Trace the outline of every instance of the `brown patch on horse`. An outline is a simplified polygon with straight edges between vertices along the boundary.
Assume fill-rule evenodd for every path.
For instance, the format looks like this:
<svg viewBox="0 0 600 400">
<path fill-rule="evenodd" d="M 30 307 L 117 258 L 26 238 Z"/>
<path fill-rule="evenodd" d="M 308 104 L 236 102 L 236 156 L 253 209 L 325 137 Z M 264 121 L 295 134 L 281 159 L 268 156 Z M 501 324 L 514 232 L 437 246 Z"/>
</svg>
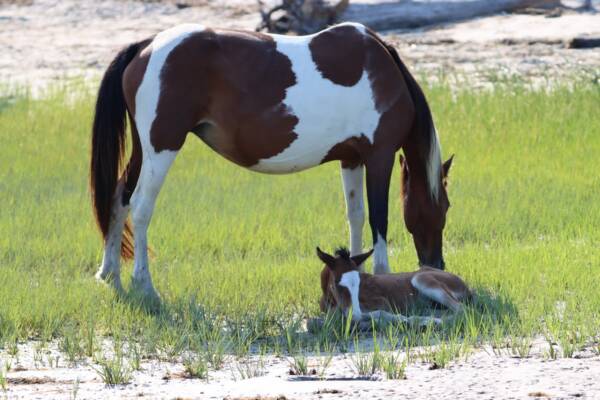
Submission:
<svg viewBox="0 0 600 400">
<path fill-rule="evenodd" d="M 391 146 L 397 149 L 405 142 L 413 127 L 415 116 L 415 106 L 413 102 L 405 80 L 386 44 L 377 34 L 368 29 L 365 45 L 368 56 L 366 60 L 365 68 L 368 74 L 372 89 L 377 110 L 382 114 L 377 128 L 374 135 L 375 142 L 386 143 L 386 146 Z"/>
<path fill-rule="evenodd" d="M 216 151 L 237 164 L 247 167 L 257 164 L 260 159 L 269 158 L 283 151 L 297 138 L 294 128 L 299 120 L 282 104 L 287 88 L 297 83 L 289 58 L 276 50 L 276 44 L 271 36 L 259 33 L 230 30 L 206 30 L 191 35 L 171 51 L 162 70 L 162 89 L 158 106 L 158 114 L 152 128 L 151 141 L 156 151 L 167 150 L 178 150 L 183 144 L 187 132 L 192 131 Z M 189 99 L 182 110 L 181 96 Z"/>
<path fill-rule="evenodd" d="M 127 106 L 130 117 L 135 117 L 135 97 L 138 89 L 143 79 L 150 57 L 150 50 L 148 47 L 152 41 L 152 37 L 140 43 L 140 49 L 124 71 L 123 78 L 123 91 Z"/>
<path fill-rule="evenodd" d="M 122 200 L 123 205 L 127 205 L 133 192 L 135 189 L 141 168 L 142 156 L 142 151 L 139 136 L 135 122 L 135 99 L 137 91 L 142 82 L 150 57 L 150 52 L 147 46 L 151 43 L 151 39 L 148 39 L 140 46 L 140 50 L 124 71 L 123 80 L 123 89 L 124 95 L 127 105 L 132 134 L 132 154 L 122 178 L 124 180 L 125 187 Z M 131 228 L 127 222 L 126 230 Z"/>
<path fill-rule="evenodd" d="M 313 61 L 324 78 L 329 80 L 336 84 L 351 87 L 355 85 L 360 79 L 363 73 L 366 55 L 365 56 L 364 36 L 359 30 L 352 26 L 340 26 L 329 29 L 318 34 L 313 38 L 309 44 Z"/>
<path fill-rule="evenodd" d="M 369 140 L 364 134 L 358 137 L 352 137 L 342 142 L 338 143 L 331 148 L 321 162 L 321 164 L 334 160 L 342 160 L 342 168 L 349 168 L 353 169 L 362 164 L 369 150 L 372 146 Z"/>
</svg>

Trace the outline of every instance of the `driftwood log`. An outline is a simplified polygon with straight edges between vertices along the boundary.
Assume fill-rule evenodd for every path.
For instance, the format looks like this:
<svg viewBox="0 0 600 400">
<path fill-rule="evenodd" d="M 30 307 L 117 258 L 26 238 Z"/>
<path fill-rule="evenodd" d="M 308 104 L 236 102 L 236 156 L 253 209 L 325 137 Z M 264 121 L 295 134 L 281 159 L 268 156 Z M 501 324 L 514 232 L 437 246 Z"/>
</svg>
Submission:
<svg viewBox="0 0 600 400">
<path fill-rule="evenodd" d="M 414 2 L 410 0 L 372 0 L 354 1 L 351 5 L 348 0 L 284 0 L 278 5 L 266 11 L 263 2 L 259 0 L 261 8 L 262 22 L 257 29 L 280 33 L 292 32 L 299 34 L 304 34 L 316 32 L 335 22 L 348 21 L 359 22 L 375 30 L 383 30 L 413 28 L 435 24 L 457 21 L 502 12 L 510 12 L 529 7 L 553 8 L 561 5 L 560 0 L 477 0 L 422 2 Z"/>
</svg>

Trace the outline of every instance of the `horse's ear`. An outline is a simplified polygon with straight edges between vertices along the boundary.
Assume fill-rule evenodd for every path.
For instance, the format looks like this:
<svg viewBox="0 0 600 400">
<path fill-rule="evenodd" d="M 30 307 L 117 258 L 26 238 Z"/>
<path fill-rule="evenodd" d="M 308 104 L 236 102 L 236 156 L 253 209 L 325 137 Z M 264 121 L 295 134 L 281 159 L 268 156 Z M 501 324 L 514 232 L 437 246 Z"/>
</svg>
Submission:
<svg viewBox="0 0 600 400">
<path fill-rule="evenodd" d="M 449 171 L 452 165 L 454 154 L 449 158 L 449 159 L 444 162 L 442 167 L 443 173 L 443 177 L 446 178 L 448 177 Z"/>
<path fill-rule="evenodd" d="M 373 253 L 374 249 L 371 249 L 371 250 L 365 253 L 354 256 L 351 257 L 351 258 L 357 266 L 359 266 Z"/>
<path fill-rule="evenodd" d="M 323 261 L 328 267 L 332 267 L 335 263 L 335 258 L 332 256 L 324 252 L 317 246 L 316 248 L 317 254 L 321 261 Z"/>
</svg>

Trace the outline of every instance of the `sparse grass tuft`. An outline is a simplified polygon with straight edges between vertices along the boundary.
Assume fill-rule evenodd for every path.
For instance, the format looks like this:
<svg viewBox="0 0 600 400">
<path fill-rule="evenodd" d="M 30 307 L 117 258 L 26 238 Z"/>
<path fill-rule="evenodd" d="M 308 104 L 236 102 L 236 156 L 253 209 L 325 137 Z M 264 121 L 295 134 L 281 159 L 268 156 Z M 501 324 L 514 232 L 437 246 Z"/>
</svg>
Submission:
<svg viewBox="0 0 600 400">
<path fill-rule="evenodd" d="M 109 386 L 128 384 L 131 380 L 132 376 L 132 372 L 130 368 L 126 363 L 124 357 L 121 355 L 116 355 L 110 359 L 104 358 L 97 361 L 98 366 L 94 368 L 104 383 Z"/>
<path fill-rule="evenodd" d="M 209 365 L 207 361 L 203 355 L 191 355 L 184 358 L 183 363 L 185 372 L 187 377 L 192 378 L 203 379 L 208 380 Z"/>
</svg>

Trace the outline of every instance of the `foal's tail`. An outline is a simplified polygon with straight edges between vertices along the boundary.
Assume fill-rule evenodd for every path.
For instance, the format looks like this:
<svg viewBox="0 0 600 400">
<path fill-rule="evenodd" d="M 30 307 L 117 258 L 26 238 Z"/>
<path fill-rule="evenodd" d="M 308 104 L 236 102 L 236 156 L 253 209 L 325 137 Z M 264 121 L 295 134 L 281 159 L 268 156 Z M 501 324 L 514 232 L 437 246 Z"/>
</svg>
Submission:
<svg viewBox="0 0 600 400">
<path fill-rule="evenodd" d="M 105 240 L 108 234 L 113 199 L 123 161 L 123 155 L 125 150 L 126 116 L 127 109 L 122 86 L 122 79 L 125 69 L 139 51 L 143 42 L 132 44 L 120 51 L 107 69 L 102 79 L 98 93 L 93 124 L 90 170 L 90 187 L 95 215 L 98 226 Z M 127 259 L 133 256 L 132 231 L 128 221 L 124 229 L 121 251 L 122 256 Z"/>
</svg>

